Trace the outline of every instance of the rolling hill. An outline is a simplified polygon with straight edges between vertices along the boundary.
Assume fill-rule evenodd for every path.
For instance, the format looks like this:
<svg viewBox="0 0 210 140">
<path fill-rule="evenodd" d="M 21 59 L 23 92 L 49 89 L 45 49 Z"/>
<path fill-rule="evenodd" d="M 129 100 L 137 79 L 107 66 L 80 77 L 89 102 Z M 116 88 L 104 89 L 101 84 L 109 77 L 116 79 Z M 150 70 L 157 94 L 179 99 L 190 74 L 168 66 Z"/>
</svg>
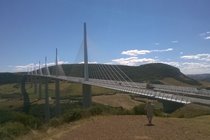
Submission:
<svg viewBox="0 0 210 140">
<path fill-rule="evenodd" d="M 150 83 L 163 84 L 162 80 L 166 78 L 170 78 L 180 82 L 185 83 L 191 85 L 200 85 L 200 83 L 195 80 L 188 77 L 182 73 L 180 71 L 178 68 L 165 64 L 159 63 L 151 63 L 153 64 L 148 64 L 137 66 L 129 66 L 119 65 L 116 67 L 120 69 L 125 73 L 126 73 L 128 77 L 130 77 L 133 81 L 138 82 L 146 82 Z M 64 64 L 62 66 L 65 74 L 69 76 L 76 76 L 83 77 L 83 64 Z M 20 81 L 21 75 L 21 73 L 0 73 L 0 84 L 16 83 Z M 89 64 L 89 75 L 93 75 L 98 72 L 97 71 L 99 66 L 99 64 Z M 49 67 L 50 73 L 56 73 L 52 70 L 54 66 L 50 66 L 52 67 Z M 106 73 L 106 69 L 101 69 L 101 73 Z M 108 65 L 103 65 L 103 67 L 112 67 L 114 66 Z"/>
<path fill-rule="evenodd" d="M 210 82 L 210 74 L 194 74 L 192 75 L 186 75 L 189 77 L 195 80 L 204 81 Z"/>
<path fill-rule="evenodd" d="M 162 80 L 165 78 L 170 78 L 174 79 L 183 83 L 186 83 L 192 85 L 200 85 L 200 83 L 195 80 L 188 77 L 182 73 L 180 71 L 178 68 L 165 64 L 159 63 L 150 63 L 152 64 L 148 64 L 137 66 L 130 66 L 118 65 L 117 67 L 119 68 L 129 76 L 133 81 L 138 82 L 147 82 L 152 83 L 161 84 L 163 83 L 159 81 Z M 66 64 L 62 66 L 66 75 L 76 76 L 83 77 L 83 65 L 81 64 Z M 94 74 L 97 70 L 98 68 L 97 64 L 89 64 L 89 71 L 90 75 Z M 105 73 L 107 72 L 103 69 L 101 69 L 101 73 Z M 105 65 L 105 67 L 111 67 L 111 65 Z"/>
<path fill-rule="evenodd" d="M 18 83 L 20 82 L 22 75 L 19 73 L 0 73 L 0 85 L 3 84 Z"/>
</svg>

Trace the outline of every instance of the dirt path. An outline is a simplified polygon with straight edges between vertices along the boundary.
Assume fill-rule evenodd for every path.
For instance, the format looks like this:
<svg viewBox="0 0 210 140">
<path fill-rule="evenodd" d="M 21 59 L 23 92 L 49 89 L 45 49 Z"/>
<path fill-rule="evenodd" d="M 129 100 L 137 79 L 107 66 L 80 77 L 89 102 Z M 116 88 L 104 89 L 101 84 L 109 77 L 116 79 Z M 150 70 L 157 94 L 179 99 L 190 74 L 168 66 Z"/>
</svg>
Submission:
<svg viewBox="0 0 210 140">
<path fill-rule="evenodd" d="M 68 124 L 59 128 L 54 129 L 50 130 L 44 136 L 42 133 L 42 137 L 34 138 L 33 140 L 91 140 L 210 140 L 210 116 L 206 116 L 198 118 L 190 119 L 166 118 L 154 118 L 154 126 L 146 126 L 147 120 L 146 122 L 145 116 L 100 116 L 80 121 L 73 124 Z M 40 136 L 37 133 L 36 136 Z M 32 136 L 29 136 L 30 138 L 32 139 Z"/>
</svg>

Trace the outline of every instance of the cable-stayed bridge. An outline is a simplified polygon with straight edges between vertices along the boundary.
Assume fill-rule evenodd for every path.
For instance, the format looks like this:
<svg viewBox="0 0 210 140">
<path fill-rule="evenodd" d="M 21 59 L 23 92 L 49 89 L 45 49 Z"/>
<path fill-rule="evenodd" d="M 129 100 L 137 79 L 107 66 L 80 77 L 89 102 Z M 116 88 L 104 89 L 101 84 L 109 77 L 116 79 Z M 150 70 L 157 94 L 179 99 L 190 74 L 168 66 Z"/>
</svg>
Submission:
<svg viewBox="0 0 210 140">
<path fill-rule="evenodd" d="M 178 104 L 183 104 L 196 103 L 210 105 L 210 91 L 206 90 L 198 90 L 197 88 L 189 87 L 174 86 L 153 84 L 140 83 L 132 81 L 127 75 L 127 74 L 120 69 L 117 65 L 95 64 L 91 64 L 94 68 L 89 66 L 88 61 L 88 53 L 87 48 L 88 50 L 87 44 L 86 25 L 84 22 L 84 63 L 79 65 L 83 65 L 83 75 L 81 76 L 65 75 L 62 65 L 58 65 L 58 61 L 57 48 L 56 51 L 56 57 L 55 66 L 51 66 L 51 71 L 47 65 L 47 60 L 45 57 L 45 67 L 41 67 L 41 65 L 39 62 L 39 68 L 34 67 L 33 69 L 29 71 L 26 77 L 30 77 L 35 78 L 35 83 L 38 84 L 37 78 L 46 79 L 45 89 L 45 98 L 46 104 L 49 104 L 48 97 L 48 90 L 47 92 L 48 85 L 47 83 L 48 79 L 54 79 L 56 82 L 56 96 L 57 112 L 60 113 L 59 104 L 60 100 L 59 81 L 67 81 L 72 82 L 79 83 L 83 85 L 83 103 L 85 107 L 89 107 L 91 104 L 91 86 L 96 86 L 115 90 L 128 93 L 135 94 L 140 96 L 163 101 Z"/>
</svg>

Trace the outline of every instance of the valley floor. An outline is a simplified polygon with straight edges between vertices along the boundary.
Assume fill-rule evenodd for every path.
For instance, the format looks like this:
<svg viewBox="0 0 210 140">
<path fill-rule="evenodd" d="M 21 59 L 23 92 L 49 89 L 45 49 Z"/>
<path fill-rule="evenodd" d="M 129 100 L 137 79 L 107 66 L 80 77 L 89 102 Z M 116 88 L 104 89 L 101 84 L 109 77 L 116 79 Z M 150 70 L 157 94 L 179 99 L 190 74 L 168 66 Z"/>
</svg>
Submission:
<svg viewBox="0 0 210 140">
<path fill-rule="evenodd" d="M 25 140 L 23 139 L 44 140 L 210 140 L 210 116 L 205 116 L 194 118 L 189 119 L 173 118 L 164 118 L 154 117 L 154 126 L 147 126 L 147 121 L 145 116 L 132 116 L 127 115 L 125 116 L 99 116 L 86 119 L 75 122 L 71 124 L 67 124 L 60 126 L 57 128 L 51 128 L 44 132 L 34 132 L 25 136 L 19 139 Z"/>
</svg>

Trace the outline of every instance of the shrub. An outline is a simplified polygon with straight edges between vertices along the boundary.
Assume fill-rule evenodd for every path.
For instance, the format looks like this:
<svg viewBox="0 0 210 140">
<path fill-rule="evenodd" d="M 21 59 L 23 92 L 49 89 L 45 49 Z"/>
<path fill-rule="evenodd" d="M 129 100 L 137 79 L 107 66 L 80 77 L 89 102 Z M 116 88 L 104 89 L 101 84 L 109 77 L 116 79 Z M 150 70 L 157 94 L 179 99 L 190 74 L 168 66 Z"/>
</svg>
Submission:
<svg viewBox="0 0 210 140">
<path fill-rule="evenodd" d="M 1 114 L 0 120 L 0 124 L 2 124 L 8 122 L 19 122 L 30 128 L 36 129 L 41 125 L 41 121 L 38 119 L 30 115 L 25 114 L 25 113 L 10 111 L 0 111 L 0 116 Z"/>
<path fill-rule="evenodd" d="M 89 111 L 91 114 L 92 115 L 99 115 L 103 113 L 103 108 L 100 106 L 94 106 L 90 108 Z"/>
<path fill-rule="evenodd" d="M 26 126 L 30 127 L 31 128 L 36 129 L 40 127 L 41 125 L 41 121 L 38 119 L 30 115 L 29 115 L 22 113 L 16 113 L 14 120 L 15 121 L 19 122 L 25 125 Z"/>
<path fill-rule="evenodd" d="M 145 109 L 144 111 L 145 105 L 144 104 L 140 104 L 140 105 L 134 107 L 133 109 L 133 113 L 136 115 L 144 115 L 145 113 Z"/>
<path fill-rule="evenodd" d="M 163 111 L 163 109 L 154 109 L 154 115 L 157 116 L 162 117 L 166 115 Z"/>
<path fill-rule="evenodd" d="M 4 124 L 0 127 L 0 139 L 5 140 L 13 140 L 16 136 L 24 134 L 28 132 L 30 130 L 22 124 L 18 122 L 8 122 Z"/>
<path fill-rule="evenodd" d="M 0 124 L 3 123 L 4 123 L 13 119 L 15 117 L 13 116 L 11 111 L 8 111 L 0 110 L 0 117 L 1 115 L 0 120 Z"/>
<path fill-rule="evenodd" d="M 34 104 L 36 105 L 32 105 L 30 109 L 29 114 L 31 114 L 31 115 L 36 117 L 42 120 L 44 120 L 44 111 L 43 107 L 44 109 L 44 104 Z"/>
<path fill-rule="evenodd" d="M 60 118 L 54 118 L 50 120 L 48 124 L 48 126 L 56 127 L 62 124 L 63 122 L 64 121 Z"/>
<path fill-rule="evenodd" d="M 82 117 L 82 109 L 77 109 L 67 112 L 63 115 L 63 119 L 65 122 L 69 122 L 73 121 L 78 120 Z"/>
</svg>

